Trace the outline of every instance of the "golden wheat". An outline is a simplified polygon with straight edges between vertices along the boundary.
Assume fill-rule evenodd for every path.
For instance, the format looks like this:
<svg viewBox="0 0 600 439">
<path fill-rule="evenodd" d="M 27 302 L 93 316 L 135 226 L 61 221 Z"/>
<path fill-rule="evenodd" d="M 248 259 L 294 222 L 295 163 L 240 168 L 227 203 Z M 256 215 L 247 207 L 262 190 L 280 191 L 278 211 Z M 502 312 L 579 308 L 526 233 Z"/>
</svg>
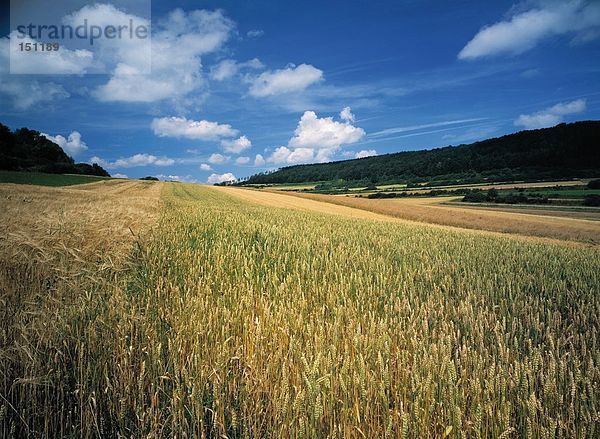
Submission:
<svg viewBox="0 0 600 439">
<path fill-rule="evenodd" d="M 313 212 L 270 208 L 246 202 L 223 191 L 181 184 L 163 184 L 162 206 L 154 234 L 133 243 L 128 260 L 110 270 L 45 289 L 48 273 L 74 256 L 20 266 L 3 261 L 1 300 L 10 304 L 12 314 L 2 322 L 0 433 L 46 436 L 255 437 L 593 437 L 598 435 L 600 356 L 598 342 L 600 307 L 600 261 L 597 248 L 575 248 L 416 225 L 347 218 Z M 7 279 L 29 279 L 29 288 L 9 292 Z"/>
<path fill-rule="evenodd" d="M 378 199 L 358 198 L 351 196 L 343 196 L 300 193 L 286 193 L 290 196 L 341 205 L 402 219 L 414 221 L 472 229 L 535 237 L 541 237 L 596 245 L 600 244 L 600 213 L 596 210 L 586 210 L 565 212 L 558 209 L 544 211 L 540 209 L 507 208 L 471 206 L 459 206 L 460 203 L 447 204 L 460 199 L 455 197 Z"/>
</svg>

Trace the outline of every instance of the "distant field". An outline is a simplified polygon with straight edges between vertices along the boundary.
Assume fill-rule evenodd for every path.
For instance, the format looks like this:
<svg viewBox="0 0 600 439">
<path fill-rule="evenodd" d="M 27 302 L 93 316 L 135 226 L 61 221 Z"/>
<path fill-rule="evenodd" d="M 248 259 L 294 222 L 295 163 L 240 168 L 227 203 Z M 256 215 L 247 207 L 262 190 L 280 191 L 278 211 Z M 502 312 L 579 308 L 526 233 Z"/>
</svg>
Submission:
<svg viewBox="0 0 600 439">
<path fill-rule="evenodd" d="M 325 190 L 320 193 L 329 193 L 339 195 L 360 192 L 365 195 L 382 191 L 389 192 L 400 192 L 414 194 L 436 190 L 473 189 L 478 189 L 485 190 L 493 188 L 500 189 L 506 189 L 523 188 L 527 189 L 540 188 L 547 188 L 551 192 L 553 186 L 571 186 L 576 187 L 580 186 L 582 190 L 590 179 L 581 179 L 577 180 L 554 181 L 536 182 L 509 182 L 487 183 L 481 183 L 454 185 L 434 186 L 409 187 L 405 184 L 397 184 L 377 185 L 377 190 L 367 190 L 367 186 L 355 187 L 351 187 L 346 191 L 341 188 Z M 290 191 L 299 191 L 314 190 L 317 185 L 328 182 L 313 182 L 309 183 L 288 184 L 258 185 L 251 185 L 247 186 L 259 189 Z"/>
<path fill-rule="evenodd" d="M 248 185 L 247 187 L 262 189 L 290 190 L 295 190 L 314 189 L 315 186 L 321 182 L 307 182 L 305 183 L 296 183 L 274 184 L 270 184 L 268 185 L 264 184 Z"/>
<path fill-rule="evenodd" d="M 599 247 L 577 243 L 416 223 L 370 211 L 276 192 L 170 183 L 111 180 L 64 188 L 0 185 L 0 424 L 0 437 L 416 438 L 598 437 L 599 404 L 600 272 Z"/>
<path fill-rule="evenodd" d="M 517 213 L 546 216 L 560 217 L 600 221 L 600 208 L 596 207 L 588 207 L 576 205 L 571 206 L 555 205 L 534 205 L 518 204 L 512 205 L 488 203 L 467 203 L 459 201 L 442 202 L 442 204 L 477 210 L 487 210 L 501 212 Z"/>
<path fill-rule="evenodd" d="M 569 189 L 559 188 L 545 187 L 543 188 L 532 188 L 528 189 L 525 193 L 536 194 L 552 198 L 581 198 L 587 195 L 600 195 L 600 189 L 589 189 L 585 187 L 577 189 Z M 502 194 L 503 192 L 515 194 L 519 192 L 512 190 L 501 191 Z"/>
<path fill-rule="evenodd" d="M 396 185 L 392 187 L 378 186 L 378 190 L 384 190 L 390 192 L 399 191 L 412 193 L 427 192 L 433 190 L 473 189 L 487 190 L 494 188 L 499 190 L 504 189 L 525 188 L 523 189 L 546 188 L 550 188 L 549 191 L 554 186 L 567 186 L 580 187 L 583 189 L 589 180 L 584 180 L 551 181 L 545 182 L 531 182 L 527 183 L 523 182 L 509 182 L 489 183 L 469 184 L 445 186 L 424 186 L 420 188 L 414 188 L 400 187 Z M 377 191 L 369 191 L 365 193 L 371 193 Z"/>
<path fill-rule="evenodd" d="M 314 189 L 317 183 L 310 183 L 306 184 L 290 184 L 278 186 L 275 188 L 278 190 L 299 190 L 310 189 L 310 190 Z"/>
<path fill-rule="evenodd" d="M 90 183 L 109 179 L 110 178 L 82 175 L 75 175 L 51 174 L 27 172 L 0 171 L 0 183 L 9 183 L 35 185 L 58 187 L 59 186 L 66 186 Z"/>
<path fill-rule="evenodd" d="M 484 209 L 478 209 L 476 205 L 460 206 L 458 202 L 451 205 L 442 204 L 445 202 L 461 200 L 461 197 L 376 199 L 358 198 L 350 196 L 341 196 L 297 193 L 289 196 L 305 198 L 361 209 L 385 215 L 414 221 L 452 226 L 457 227 L 531 236 L 537 236 L 596 244 L 600 244 L 600 221 L 592 221 L 576 218 L 567 211 L 557 209 L 551 213 L 547 209 L 544 215 L 535 215 L 535 211 L 531 209 L 526 214 L 513 209 L 513 211 L 497 209 L 488 206 Z M 596 209 L 588 209 L 588 215 L 600 220 L 600 212 Z"/>
</svg>

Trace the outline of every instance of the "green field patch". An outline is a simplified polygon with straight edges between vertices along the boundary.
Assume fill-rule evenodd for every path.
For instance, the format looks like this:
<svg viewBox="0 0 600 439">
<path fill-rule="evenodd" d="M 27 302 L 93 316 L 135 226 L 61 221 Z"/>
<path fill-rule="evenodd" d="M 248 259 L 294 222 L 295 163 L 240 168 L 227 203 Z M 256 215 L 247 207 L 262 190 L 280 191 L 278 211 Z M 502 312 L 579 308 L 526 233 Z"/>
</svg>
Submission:
<svg viewBox="0 0 600 439">
<path fill-rule="evenodd" d="M 63 186 L 67 186 L 90 183 L 110 179 L 106 177 L 102 177 L 82 175 L 62 174 L 51 174 L 28 172 L 0 171 L 0 183 L 8 183 L 21 184 L 36 185 L 56 187 Z"/>
</svg>

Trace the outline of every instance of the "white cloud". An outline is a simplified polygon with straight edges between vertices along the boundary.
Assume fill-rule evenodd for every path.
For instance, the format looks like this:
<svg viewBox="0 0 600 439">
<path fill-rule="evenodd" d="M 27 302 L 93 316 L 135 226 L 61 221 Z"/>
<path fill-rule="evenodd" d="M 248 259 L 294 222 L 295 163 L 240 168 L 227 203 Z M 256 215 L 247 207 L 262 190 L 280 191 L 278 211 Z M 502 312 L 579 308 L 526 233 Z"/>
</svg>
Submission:
<svg viewBox="0 0 600 439">
<path fill-rule="evenodd" d="M 372 149 L 370 150 L 362 150 L 356 153 L 354 157 L 358 159 L 377 155 L 377 154 L 376 150 Z"/>
<path fill-rule="evenodd" d="M 156 30 L 152 36 L 152 51 L 151 55 L 152 73 L 147 75 L 140 74 L 140 65 L 148 59 L 138 59 L 134 56 L 122 58 L 106 84 L 98 88 L 95 93 L 96 97 L 103 101 L 142 102 L 152 102 L 169 99 L 179 103 L 190 93 L 203 89 L 205 82 L 202 73 L 201 56 L 219 50 L 229 38 L 235 27 L 234 23 L 219 10 L 215 11 L 197 10 L 187 13 L 177 8 L 163 21 L 152 25 Z"/>
<path fill-rule="evenodd" d="M 0 38 L 0 96 L 9 101 L 16 110 L 23 111 L 47 102 L 67 98 L 71 95 L 60 85 L 52 82 L 42 82 L 17 75 L 9 75 L 8 69 L 10 62 L 9 56 L 10 50 L 9 38 Z"/>
<path fill-rule="evenodd" d="M 182 176 L 176 175 L 172 175 L 158 174 L 156 177 L 162 180 L 168 181 L 172 181 L 190 183 L 197 183 L 198 181 L 194 177 L 190 175 Z"/>
<path fill-rule="evenodd" d="M 312 161 L 315 157 L 315 148 L 310 148 L 300 147 L 292 150 L 288 156 L 286 161 L 291 164 L 300 163 L 307 163 Z M 317 161 L 327 161 L 328 157 L 323 156 L 323 159 L 317 158 Z"/>
<path fill-rule="evenodd" d="M 221 124 L 204 120 L 199 121 L 189 120 L 185 118 L 177 117 L 164 117 L 152 119 L 151 127 L 155 134 L 161 137 L 169 137 L 208 140 L 216 140 L 222 137 L 231 137 L 237 135 L 238 131 L 234 129 L 228 124 Z"/>
<path fill-rule="evenodd" d="M 211 184 L 227 182 L 231 181 L 236 180 L 236 178 L 232 173 L 228 172 L 228 173 L 221 174 L 217 174 L 215 173 L 210 175 L 207 180 L 207 183 Z"/>
<path fill-rule="evenodd" d="M 87 73 L 109 73 L 113 75 L 110 82 L 92 92 L 99 99 L 109 101 L 134 100 L 149 101 L 148 96 L 143 94 L 144 90 L 138 89 L 140 93 L 138 98 L 132 95 L 132 90 L 118 89 L 119 79 L 122 86 L 126 81 L 125 76 L 131 74 L 137 76 L 139 80 L 148 79 L 152 69 L 152 50 L 150 38 L 108 38 L 102 36 L 94 41 L 89 48 L 93 53 L 93 62 L 87 69 Z M 97 3 L 92 5 L 87 5 L 64 17 L 63 23 L 75 29 L 80 26 L 91 25 L 103 28 L 110 26 L 118 28 L 122 26 L 150 29 L 150 19 L 127 13 L 111 4 L 103 3 Z M 146 93 L 156 93 L 157 89 L 146 90 Z M 116 92 L 113 96 L 106 95 L 107 92 Z"/>
<path fill-rule="evenodd" d="M 258 69 L 264 68 L 264 66 L 260 60 L 255 58 L 245 62 L 239 63 L 231 59 L 227 59 L 220 62 L 216 65 L 212 67 L 210 71 L 210 75 L 211 79 L 218 81 L 223 81 L 231 78 L 237 74 L 241 70 L 245 68 Z"/>
<path fill-rule="evenodd" d="M 108 169 L 139 167 L 154 165 L 152 166 L 169 166 L 175 164 L 175 160 L 167 157 L 159 157 L 145 153 L 141 153 L 125 158 L 121 158 L 111 162 L 111 161 L 104 160 L 96 156 L 92 157 L 89 161 L 91 163 L 96 163 Z"/>
<path fill-rule="evenodd" d="M 264 64 L 257 58 L 252 59 L 238 65 L 242 68 L 261 69 L 265 68 Z"/>
<path fill-rule="evenodd" d="M 276 149 L 266 161 L 273 163 L 284 163 L 288 164 L 330 161 L 333 155 L 339 150 L 342 145 L 356 143 L 365 136 L 365 132 L 362 128 L 356 127 L 348 122 L 342 122 L 334 121 L 332 117 L 318 118 L 314 111 L 306 111 L 301 118 L 293 136 L 288 143 L 288 147 L 282 146 Z"/>
<path fill-rule="evenodd" d="M 457 134 L 449 133 L 442 136 L 442 139 L 450 141 L 454 143 L 479 140 L 491 137 L 495 133 L 499 130 L 499 126 L 493 123 L 490 125 L 476 126 L 469 128 L 465 131 Z"/>
<path fill-rule="evenodd" d="M 251 141 L 245 136 L 240 137 L 232 140 L 222 140 L 221 145 L 226 152 L 237 154 L 251 147 L 252 145 Z"/>
<path fill-rule="evenodd" d="M 112 175 L 112 177 L 117 178 L 125 179 L 130 178 L 125 174 L 120 173 L 116 173 Z"/>
<path fill-rule="evenodd" d="M 260 167 L 264 166 L 266 162 L 265 161 L 264 157 L 260 154 L 256 154 L 255 158 L 254 163 L 255 166 Z"/>
<path fill-rule="evenodd" d="M 8 97 L 12 103 L 15 109 L 23 111 L 47 102 L 51 102 L 55 100 L 64 99 L 70 96 L 68 92 L 60 85 L 52 82 L 44 83 L 34 80 L 33 81 L 16 77 L 8 77 L 1 74 L 0 87 L 0 94 Z"/>
<path fill-rule="evenodd" d="M 229 157 L 216 153 L 214 153 L 209 157 L 208 162 L 212 164 L 222 164 L 228 161 Z"/>
<path fill-rule="evenodd" d="M 264 35 L 264 31 L 262 30 L 249 30 L 246 35 L 250 38 L 256 38 L 260 37 Z"/>
<path fill-rule="evenodd" d="M 350 107 L 345 107 L 340 113 L 340 118 L 345 121 L 349 123 L 354 123 L 355 121 L 355 117 L 353 113 L 352 112 Z"/>
<path fill-rule="evenodd" d="M 315 112 L 311 111 L 306 111 L 303 115 L 295 131 L 295 136 L 289 141 L 289 146 L 294 147 L 314 147 L 320 149 L 338 149 L 341 145 L 354 143 L 360 140 L 365 134 L 364 130 L 347 123 L 335 122 L 332 117 L 318 118 Z"/>
<path fill-rule="evenodd" d="M 44 133 L 40 133 L 45 137 L 58 145 L 68 154 L 72 156 L 75 156 L 87 150 L 88 148 L 85 142 L 83 142 L 81 138 L 81 134 L 77 131 L 72 131 L 68 136 L 68 138 L 66 138 L 61 135 L 52 136 Z"/>
<path fill-rule="evenodd" d="M 235 161 L 236 164 L 239 165 L 244 165 L 250 162 L 250 158 L 245 156 L 241 156 L 243 157 L 238 157 Z"/>
<path fill-rule="evenodd" d="M 399 127 L 390 128 L 375 132 L 369 134 L 369 137 L 382 137 L 405 132 L 416 131 L 428 128 L 450 126 L 457 124 L 461 124 L 485 120 L 485 118 L 472 118 L 468 119 L 464 119 L 445 121 L 438 122 L 425 124 L 416 125 Z"/>
<path fill-rule="evenodd" d="M 222 61 L 218 64 L 212 67 L 210 74 L 211 79 L 218 81 L 222 81 L 229 78 L 233 77 L 237 73 L 238 69 L 238 65 L 235 60 L 228 59 Z"/>
<path fill-rule="evenodd" d="M 318 157 L 322 159 L 317 160 L 315 156 L 315 148 L 307 148 L 303 147 L 291 149 L 285 146 L 282 146 L 275 149 L 275 150 L 267 159 L 268 162 L 278 164 L 291 164 L 308 163 L 316 161 L 328 161 L 329 157 L 322 154 Z"/>
<path fill-rule="evenodd" d="M 301 91 L 313 84 L 323 79 L 323 72 L 311 65 L 302 64 L 298 66 L 290 65 L 286 68 L 274 71 L 268 71 L 250 79 L 251 84 L 249 92 L 252 96 L 259 97 L 263 97 L 293 92 Z"/>
<path fill-rule="evenodd" d="M 205 171 L 212 171 L 212 167 L 208 164 L 206 163 L 202 163 L 200 166 L 200 170 Z"/>
<path fill-rule="evenodd" d="M 458 54 L 458 59 L 472 59 L 501 54 L 519 54 L 527 51 L 538 45 L 542 40 L 558 35 L 575 34 L 575 41 L 582 42 L 597 37 L 600 26 L 600 3 L 596 1 L 573 0 L 564 2 L 554 1 L 548 1 L 540 2 L 538 7 L 514 15 L 508 20 L 499 22 L 481 29 Z"/>
<path fill-rule="evenodd" d="M 570 102 L 560 103 L 533 114 L 521 114 L 514 123 L 518 126 L 522 126 L 528 129 L 534 129 L 553 126 L 563 121 L 566 115 L 581 113 L 586 110 L 586 99 L 579 99 Z"/>
<path fill-rule="evenodd" d="M 2 49 L 0 49 L 3 53 L 2 58 L 6 58 L 8 63 L 8 53 L 4 54 L 7 47 L 10 47 L 10 74 L 81 74 L 86 72 L 93 62 L 93 54 L 91 51 L 82 49 L 74 50 L 70 50 L 61 45 L 57 51 L 32 51 L 28 52 L 20 49 L 20 44 L 32 44 L 39 41 L 31 39 L 28 35 L 21 38 L 17 38 L 17 32 L 13 31 L 8 38 L 2 38 Z"/>
<path fill-rule="evenodd" d="M 292 151 L 288 148 L 284 146 L 279 146 L 281 147 L 276 148 L 274 152 L 267 158 L 267 161 L 271 163 L 284 163 L 288 162 L 288 159 Z"/>
</svg>

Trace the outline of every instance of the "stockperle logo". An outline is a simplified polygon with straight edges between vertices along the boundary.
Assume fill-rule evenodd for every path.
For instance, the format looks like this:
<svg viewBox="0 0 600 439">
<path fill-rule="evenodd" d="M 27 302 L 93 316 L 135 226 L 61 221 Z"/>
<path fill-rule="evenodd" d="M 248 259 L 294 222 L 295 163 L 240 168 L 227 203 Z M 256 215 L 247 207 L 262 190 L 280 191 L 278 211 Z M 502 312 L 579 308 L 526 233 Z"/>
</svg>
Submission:
<svg viewBox="0 0 600 439">
<path fill-rule="evenodd" d="M 54 4 L 50 7 L 46 1 L 36 0 L 12 0 L 10 14 L 10 33 L 8 37 L 10 54 L 10 74 L 69 74 L 114 73 L 118 68 L 120 74 L 146 74 L 151 72 L 151 6 L 149 1 L 143 0 L 127 1 L 123 0 L 101 3 L 79 0 Z M 128 69 L 120 68 L 126 64 Z"/>
</svg>

